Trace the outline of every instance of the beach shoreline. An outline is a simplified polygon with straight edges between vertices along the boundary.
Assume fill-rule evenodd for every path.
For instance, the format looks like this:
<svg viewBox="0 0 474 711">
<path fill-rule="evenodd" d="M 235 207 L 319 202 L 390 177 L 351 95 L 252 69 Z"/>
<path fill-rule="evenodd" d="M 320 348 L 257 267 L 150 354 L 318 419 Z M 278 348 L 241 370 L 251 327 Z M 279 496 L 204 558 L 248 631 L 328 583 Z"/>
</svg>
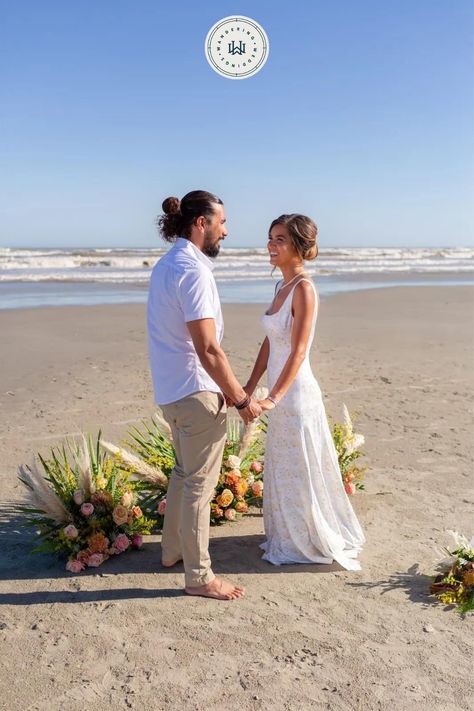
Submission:
<svg viewBox="0 0 474 711">
<path fill-rule="evenodd" d="M 472 493 L 473 287 L 404 286 L 337 294 L 322 301 L 311 361 L 330 417 L 341 421 L 343 402 L 357 415 L 357 430 L 366 436 L 366 490 L 351 499 L 367 538 L 360 572 L 350 573 L 337 566 L 272 566 L 261 560 L 257 545 L 264 539 L 260 513 L 211 530 L 211 550 L 215 571 L 247 586 L 246 599 L 231 605 L 183 597 L 181 569 L 165 571 L 159 566 L 160 536 L 152 536 L 142 550 L 107 562 L 98 572 L 75 577 L 65 573 L 63 564 L 47 556 L 29 557 L 29 542 L 17 526 L 2 522 L 0 659 L 2 666 L 0 697 L 9 711 L 27 708 L 44 711 L 116 708 L 126 705 L 162 709 L 216 709 L 227 703 L 238 709 L 423 709 L 469 709 L 470 624 L 428 597 L 428 586 L 448 528 L 471 535 Z M 103 429 L 104 438 L 120 444 L 128 430 L 155 412 L 148 366 L 145 304 L 0 310 L 0 329 L 4 343 L 0 379 L 0 500 L 17 502 L 22 495 L 15 469 L 38 451 L 44 454 L 66 436 Z M 262 304 L 224 304 L 225 335 L 223 345 L 238 378 L 246 379 L 263 337 L 259 324 L 263 311 Z"/>
<path fill-rule="evenodd" d="M 44 281 L 0 281 L 0 310 L 78 306 L 95 306 L 99 305 L 145 303 L 147 299 L 148 283 L 119 283 L 94 281 L 50 280 Z M 329 275 L 313 274 L 313 278 L 322 300 L 338 294 L 382 288 L 434 286 L 468 286 L 474 284 L 474 271 L 468 272 L 447 271 L 435 273 L 411 273 L 347 274 Z M 221 300 L 225 304 L 251 303 L 265 304 L 271 301 L 275 286 L 282 275 L 276 273 L 272 278 L 269 273 L 266 277 L 254 280 L 247 278 L 229 280 L 217 278 L 217 285 Z"/>
</svg>

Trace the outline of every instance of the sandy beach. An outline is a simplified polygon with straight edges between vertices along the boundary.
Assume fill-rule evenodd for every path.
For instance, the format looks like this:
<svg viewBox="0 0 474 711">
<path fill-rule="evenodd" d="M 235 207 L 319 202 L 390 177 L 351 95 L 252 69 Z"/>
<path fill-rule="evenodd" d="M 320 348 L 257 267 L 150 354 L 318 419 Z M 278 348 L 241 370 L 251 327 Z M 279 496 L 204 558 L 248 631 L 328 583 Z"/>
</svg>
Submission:
<svg viewBox="0 0 474 711">
<path fill-rule="evenodd" d="M 31 541 L 14 520 L 1 524 L 0 606 L 0 708 L 9 711 L 65 711 L 123 709 L 209 711 L 227 707 L 242 710 L 375 709 L 460 711 L 472 708 L 471 662 L 472 620 L 445 609 L 427 594 L 440 547 L 447 542 L 444 528 L 472 535 L 473 482 L 472 478 L 473 290 L 467 286 L 381 288 L 335 296 L 323 301 L 311 360 L 331 418 L 342 419 L 342 404 L 359 413 L 357 429 L 366 436 L 366 490 L 351 499 L 367 538 L 360 572 L 346 572 L 339 565 L 274 567 L 260 560 L 259 544 L 263 539 L 263 520 L 259 512 L 211 531 L 211 552 L 215 571 L 247 586 L 246 599 L 230 604 L 184 596 L 181 569 L 165 570 L 160 567 L 160 536 L 151 536 L 141 551 L 110 560 L 98 571 L 74 576 L 65 572 L 63 564 L 48 556 L 30 557 Z M 105 438 L 120 443 L 129 428 L 154 412 L 146 342 L 145 306 L 141 304 L 0 311 L 2 354 L 0 378 L 0 500 L 17 501 L 23 492 L 16 478 L 16 467 L 70 435 L 102 429 Z M 262 305 L 225 305 L 226 336 L 223 344 L 238 377 L 245 380 L 261 340 Z"/>
</svg>

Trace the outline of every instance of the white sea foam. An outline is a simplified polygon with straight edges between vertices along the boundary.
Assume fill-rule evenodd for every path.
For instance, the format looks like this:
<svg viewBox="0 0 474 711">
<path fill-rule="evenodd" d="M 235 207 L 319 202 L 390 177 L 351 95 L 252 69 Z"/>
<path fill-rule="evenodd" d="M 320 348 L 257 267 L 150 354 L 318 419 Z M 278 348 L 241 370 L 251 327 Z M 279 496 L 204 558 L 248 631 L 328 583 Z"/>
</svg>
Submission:
<svg viewBox="0 0 474 711">
<path fill-rule="evenodd" d="M 165 252 L 164 248 L 116 249 L 28 249 L 0 248 L 0 281 L 30 282 L 47 281 L 91 282 L 141 284 L 148 282 L 152 267 Z M 441 274 L 449 272 L 465 274 L 474 270 L 474 249 L 468 248 L 363 248 L 335 248 L 321 249 L 317 260 L 307 264 L 307 271 L 313 275 L 356 275 L 411 273 Z M 215 264 L 215 276 L 218 281 L 236 281 L 269 279 L 272 270 L 266 248 L 223 248 Z"/>
</svg>

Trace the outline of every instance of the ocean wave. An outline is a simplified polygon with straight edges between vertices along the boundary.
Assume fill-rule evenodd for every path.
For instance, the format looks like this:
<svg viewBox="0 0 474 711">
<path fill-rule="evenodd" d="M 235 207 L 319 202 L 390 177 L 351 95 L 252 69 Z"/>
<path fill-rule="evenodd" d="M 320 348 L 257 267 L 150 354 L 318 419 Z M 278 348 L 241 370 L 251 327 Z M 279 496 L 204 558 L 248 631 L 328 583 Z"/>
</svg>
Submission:
<svg viewBox="0 0 474 711">
<path fill-rule="evenodd" d="M 153 266 L 167 251 L 161 247 L 152 248 L 50 249 L 19 249 L 4 247 L 0 249 L 0 281 L 23 281 L 28 282 L 51 281 L 122 283 L 144 284 L 148 281 Z M 321 249 L 317 262 L 307 263 L 307 271 L 312 275 L 334 275 L 418 273 L 468 273 L 474 270 L 474 249 L 466 247 L 460 248 L 386 248 L 364 247 L 360 248 L 335 248 Z M 272 271 L 266 248 L 223 248 L 215 264 L 215 276 L 218 281 L 244 281 L 269 279 Z"/>
</svg>

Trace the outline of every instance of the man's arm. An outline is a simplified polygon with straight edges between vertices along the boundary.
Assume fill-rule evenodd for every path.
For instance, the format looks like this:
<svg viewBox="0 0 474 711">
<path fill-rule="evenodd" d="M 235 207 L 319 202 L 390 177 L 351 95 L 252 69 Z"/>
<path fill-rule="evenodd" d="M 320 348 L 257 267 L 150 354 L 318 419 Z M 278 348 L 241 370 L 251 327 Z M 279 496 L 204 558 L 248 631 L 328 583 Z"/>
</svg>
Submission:
<svg viewBox="0 0 474 711">
<path fill-rule="evenodd" d="M 219 386 L 224 394 L 228 396 L 234 403 L 242 402 L 248 395 L 237 380 L 232 370 L 225 354 L 218 342 L 216 336 L 215 322 L 212 317 L 186 322 L 197 354 L 203 367 L 210 376 Z M 261 414 L 261 407 L 253 400 L 248 407 L 239 411 L 246 423 Z"/>
</svg>

